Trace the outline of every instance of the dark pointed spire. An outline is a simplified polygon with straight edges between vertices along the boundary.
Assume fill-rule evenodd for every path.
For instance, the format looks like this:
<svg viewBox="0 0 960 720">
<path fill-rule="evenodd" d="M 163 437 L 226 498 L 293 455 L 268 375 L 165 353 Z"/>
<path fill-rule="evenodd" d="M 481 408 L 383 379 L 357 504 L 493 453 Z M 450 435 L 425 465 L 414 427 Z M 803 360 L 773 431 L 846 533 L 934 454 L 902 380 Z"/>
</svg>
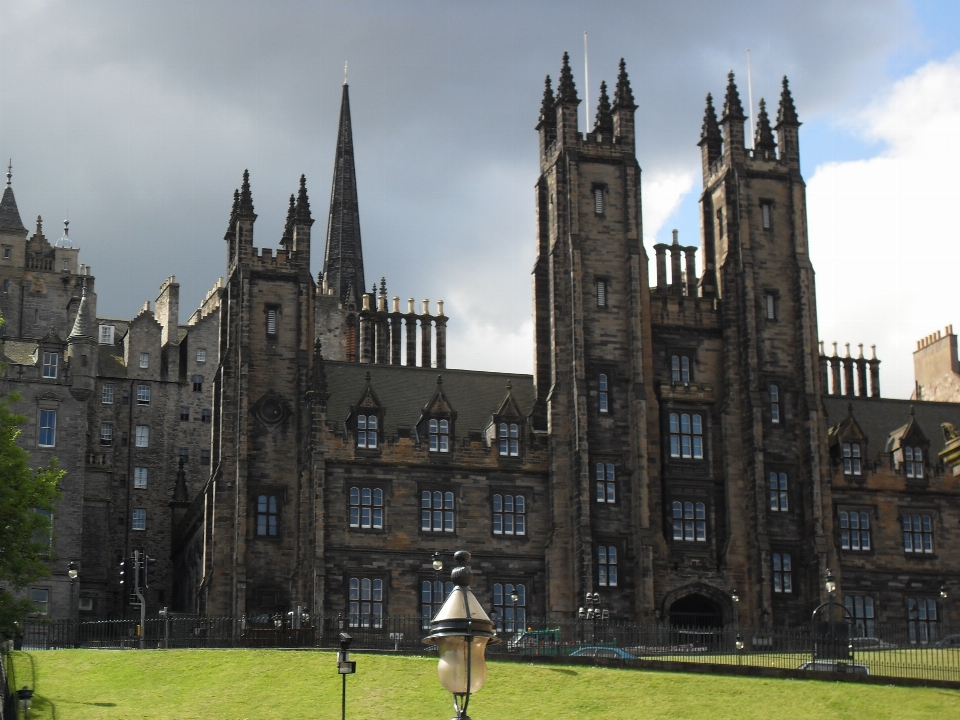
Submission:
<svg viewBox="0 0 960 720">
<path fill-rule="evenodd" d="M 245 169 L 243 175 L 243 182 L 240 190 L 238 212 L 239 215 L 245 217 L 256 217 L 253 204 L 249 180 L 249 172 Z"/>
<path fill-rule="evenodd" d="M 235 238 L 236 223 L 238 218 L 239 212 L 240 194 L 239 189 L 235 189 L 233 196 L 233 200 L 230 214 L 228 222 L 228 227 L 225 233 L 224 240 L 229 241 Z"/>
<path fill-rule="evenodd" d="M 777 126 L 788 125 L 799 126 L 800 124 L 790 89 L 788 79 L 785 75 L 782 80 L 782 89 L 777 118 Z"/>
<path fill-rule="evenodd" d="M 626 68 L 625 60 L 621 58 L 619 64 L 618 79 L 613 101 L 614 109 L 636 110 L 637 106 L 635 103 Z"/>
<path fill-rule="evenodd" d="M 301 174 L 300 183 L 296 203 L 296 219 L 298 224 L 313 224 L 306 186 L 305 175 Z"/>
<path fill-rule="evenodd" d="M 542 125 L 555 127 L 556 123 L 556 114 L 554 110 L 555 99 L 552 88 L 550 75 L 545 76 L 545 84 L 539 120 L 538 128 Z"/>
<path fill-rule="evenodd" d="M 605 133 L 613 133 L 613 120 L 610 102 L 607 92 L 607 87 L 605 81 L 601 81 L 600 88 L 600 94 L 597 112 L 595 120 L 595 130 Z"/>
<path fill-rule="evenodd" d="M 13 232 L 26 234 L 27 230 L 21 219 L 13 192 L 11 183 L 12 177 L 12 161 L 8 164 L 7 179 L 7 183 L 0 201 L 0 231 L 4 230 Z"/>
<path fill-rule="evenodd" d="M 734 74 L 732 70 L 728 74 L 728 80 L 723 111 L 723 120 L 729 119 L 739 121 L 745 120 L 743 108 L 735 81 Z"/>
<path fill-rule="evenodd" d="M 712 94 L 708 93 L 706 96 L 706 104 L 701 133 L 701 140 L 700 144 L 716 142 L 721 142 L 721 134 L 715 109 L 713 103 Z"/>
<path fill-rule="evenodd" d="M 754 146 L 755 153 L 762 157 L 766 157 L 771 159 L 775 158 L 776 146 L 767 111 L 765 101 L 762 97 L 759 102 L 759 108 Z"/>
<path fill-rule="evenodd" d="M 579 102 L 569 62 L 569 54 L 564 51 L 561 71 L 557 89 L 557 102 L 571 103 L 578 104 Z"/>
<path fill-rule="evenodd" d="M 295 218 L 296 214 L 295 196 L 291 193 L 289 200 L 288 210 L 283 233 L 280 244 L 284 248 L 288 250 L 291 248 L 293 239 Z"/>
<path fill-rule="evenodd" d="M 345 306 L 352 305 L 356 308 L 362 307 L 361 295 L 365 288 L 359 212 L 349 99 L 349 85 L 344 83 L 335 158 L 324 262 L 324 275 L 328 286 Z"/>
</svg>

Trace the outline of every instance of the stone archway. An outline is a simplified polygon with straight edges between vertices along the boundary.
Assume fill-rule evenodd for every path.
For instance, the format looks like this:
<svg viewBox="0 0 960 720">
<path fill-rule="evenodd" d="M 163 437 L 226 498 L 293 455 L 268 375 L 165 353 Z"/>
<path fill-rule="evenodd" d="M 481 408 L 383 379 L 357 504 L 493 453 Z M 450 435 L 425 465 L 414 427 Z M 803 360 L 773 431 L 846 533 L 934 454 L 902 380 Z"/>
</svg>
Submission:
<svg viewBox="0 0 960 720">
<path fill-rule="evenodd" d="M 724 625 L 724 614 L 722 606 L 711 598 L 699 593 L 684 595 L 673 602 L 668 609 L 669 621 L 671 628 L 694 628 L 708 630 L 722 629 Z"/>
</svg>

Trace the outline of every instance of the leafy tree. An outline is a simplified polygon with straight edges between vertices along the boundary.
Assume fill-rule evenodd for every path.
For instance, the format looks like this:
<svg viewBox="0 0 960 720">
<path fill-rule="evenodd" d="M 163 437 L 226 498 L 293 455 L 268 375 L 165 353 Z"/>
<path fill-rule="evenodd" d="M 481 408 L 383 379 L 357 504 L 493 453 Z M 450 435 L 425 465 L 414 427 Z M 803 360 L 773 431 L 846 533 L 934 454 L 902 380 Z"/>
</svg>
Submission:
<svg viewBox="0 0 960 720">
<path fill-rule="evenodd" d="M 45 468 L 31 469 L 29 453 L 16 443 L 21 433 L 20 427 L 26 420 L 25 416 L 12 412 L 10 405 L 19 401 L 20 395 L 13 393 L 5 398 L 0 398 L 0 584 L 0 639 L 12 637 L 14 630 L 14 622 L 35 608 L 29 600 L 18 599 L 10 589 L 19 590 L 34 581 L 49 574 L 51 525 L 49 516 L 36 510 L 53 512 L 54 504 L 60 495 L 58 485 L 64 474 L 58 467 L 56 458 L 52 459 Z"/>
</svg>

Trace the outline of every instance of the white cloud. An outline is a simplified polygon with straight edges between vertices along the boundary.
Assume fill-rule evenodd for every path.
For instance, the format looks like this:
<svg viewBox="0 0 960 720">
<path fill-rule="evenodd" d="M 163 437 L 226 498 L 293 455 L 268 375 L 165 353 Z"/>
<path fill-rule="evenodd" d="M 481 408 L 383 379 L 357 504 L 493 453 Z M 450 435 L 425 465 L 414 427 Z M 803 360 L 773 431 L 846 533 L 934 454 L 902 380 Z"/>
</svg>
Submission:
<svg viewBox="0 0 960 720">
<path fill-rule="evenodd" d="M 664 224 L 676 210 L 684 197 L 693 188 L 694 174 L 690 172 L 669 172 L 655 175 L 642 183 L 642 191 L 644 244 L 649 248 L 657 242 L 657 236 Z"/>
<path fill-rule="evenodd" d="M 864 137 L 885 143 L 885 150 L 877 157 L 862 161 L 830 163 L 818 168 L 808 183 L 808 212 L 812 261 L 816 270 L 820 337 L 828 342 L 854 343 L 876 344 L 881 364 L 881 387 L 885 396 L 908 397 L 913 389 L 912 353 L 918 339 L 959 319 L 955 285 L 957 246 L 956 208 L 960 205 L 960 145 L 955 140 L 960 127 L 960 54 L 945 61 L 930 63 L 894 85 L 883 98 L 866 109 L 858 118 Z"/>
</svg>

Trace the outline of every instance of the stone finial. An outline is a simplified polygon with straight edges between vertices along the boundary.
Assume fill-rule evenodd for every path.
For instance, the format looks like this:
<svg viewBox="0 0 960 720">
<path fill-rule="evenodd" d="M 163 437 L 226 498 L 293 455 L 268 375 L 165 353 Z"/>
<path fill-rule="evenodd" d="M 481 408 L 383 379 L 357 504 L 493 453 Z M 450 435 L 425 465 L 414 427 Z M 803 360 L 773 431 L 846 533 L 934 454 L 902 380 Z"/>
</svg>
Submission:
<svg viewBox="0 0 960 720">
<path fill-rule="evenodd" d="M 556 122 L 556 115 L 554 111 L 555 98 L 553 93 L 550 76 L 548 74 L 545 79 L 545 84 L 540 114 L 539 122 L 544 125 L 555 126 Z"/>
<path fill-rule="evenodd" d="M 296 218 L 299 224 L 313 223 L 310 207 L 306 185 L 305 175 L 301 174 L 296 205 Z"/>
<path fill-rule="evenodd" d="M 243 174 L 243 178 L 239 196 L 238 214 L 246 217 L 255 216 L 249 180 L 249 172 L 246 168 Z"/>
<path fill-rule="evenodd" d="M 599 101 L 595 121 L 595 130 L 605 133 L 613 133 L 613 121 L 610 102 L 607 92 L 607 87 L 605 81 L 601 81 Z"/>
<path fill-rule="evenodd" d="M 723 118 L 738 121 L 743 121 L 745 117 L 737 86 L 735 82 L 735 76 L 731 69 L 728 74 L 728 84 L 726 90 L 723 112 Z"/>
<path fill-rule="evenodd" d="M 625 60 L 621 57 L 619 64 L 617 83 L 613 102 L 614 110 L 635 110 L 637 106 L 634 101 L 632 90 L 626 68 Z"/>
<path fill-rule="evenodd" d="M 776 149 L 776 145 L 766 107 L 765 99 L 761 98 L 759 102 L 759 109 L 754 147 L 755 152 L 767 156 L 774 156 Z"/>
<path fill-rule="evenodd" d="M 782 80 L 782 89 L 778 111 L 777 120 L 777 126 L 787 125 L 798 126 L 800 125 L 789 85 L 788 77 L 784 76 Z"/>
<path fill-rule="evenodd" d="M 713 104 L 712 93 L 706 94 L 706 103 L 701 133 L 701 144 L 708 143 L 719 145 L 722 140 L 718 121 L 715 109 Z"/>
<path fill-rule="evenodd" d="M 556 102 L 578 104 L 579 102 L 569 62 L 569 54 L 564 51 L 562 63 L 562 67 L 558 84 Z"/>
<path fill-rule="evenodd" d="M 6 175 L 6 186 L 11 188 L 12 178 L 12 158 L 10 158 L 8 162 L 8 169 Z"/>
</svg>

